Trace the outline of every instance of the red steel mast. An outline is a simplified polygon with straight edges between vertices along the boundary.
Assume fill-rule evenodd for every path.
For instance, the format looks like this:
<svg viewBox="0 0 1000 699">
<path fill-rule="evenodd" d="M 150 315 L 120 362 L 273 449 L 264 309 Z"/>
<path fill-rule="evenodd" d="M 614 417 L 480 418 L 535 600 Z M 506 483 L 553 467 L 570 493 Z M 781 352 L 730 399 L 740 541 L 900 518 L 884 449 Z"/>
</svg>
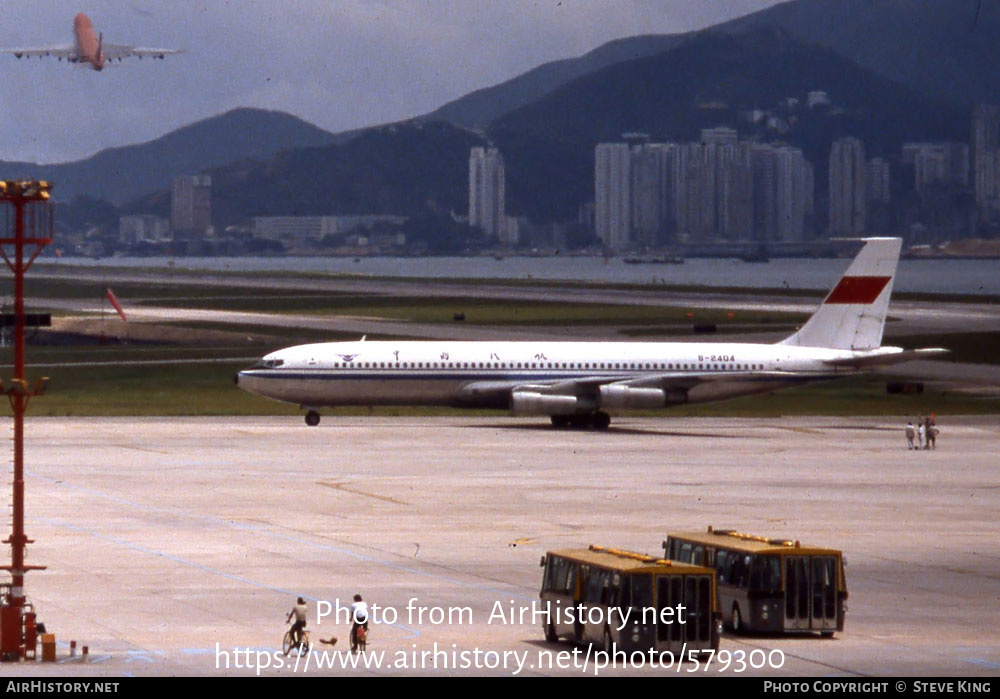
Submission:
<svg viewBox="0 0 1000 699">
<path fill-rule="evenodd" d="M 11 545 L 11 564 L 0 568 L 11 574 L 10 590 L 0 606 L 0 658 L 17 659 L 24 656 L 23 617 L 25 603 L 24 576 L 27 571 L 46 567 L 24 564 L 26 545 L 34 542 L 24 534 L 24 414 L 30 397 L 42 393 L 48 380 L 40 379 L 30 391 L 25 378 L 25 346 L 24 275 L 44 246 L 52 242 L 52 223 L 51 206 L 48 202 L 51 184 L 45 181 L 18 180 L 0 182 L 0 202 L 6 206 L 3 233 L 5 237 L 0 240 L 0 254 L 14 274 L 14 372 L 10 387 L 3 391 L 8 397 L 14 414 L 13 510 L 11 535 L 3 543 Z M 24 258 L 26 246 L 35 248 L 28 259 Z M 13 259 L 8 255 L 7 246 L 13 245 Z"/>
</svg>

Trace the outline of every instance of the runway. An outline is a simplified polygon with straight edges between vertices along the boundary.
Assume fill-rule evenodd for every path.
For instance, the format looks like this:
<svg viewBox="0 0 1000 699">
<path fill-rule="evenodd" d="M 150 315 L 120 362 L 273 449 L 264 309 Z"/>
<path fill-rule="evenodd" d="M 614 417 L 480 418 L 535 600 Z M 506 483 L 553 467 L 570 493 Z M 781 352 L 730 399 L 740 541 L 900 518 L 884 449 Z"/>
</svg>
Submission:
<svg viewBox="0 0 1000 699">
<path fill-rule="evenodd" d="M 26 470 L 28 562 L 49 569 L 27 574 L 26 593 L 59 643 L 60 664 L 5 665 L 13 675 L 248 675 L 268 657 L 264 675 L 321 674 L 356 675 L 594 675 L 594 665 L 558 667 L 544 666 L 545 652 L 573 654 L 573 645 L 544 643 L 540 625 L 496 619 L 496 606 L 522 608 L 537 600 L 544 551 L 596 543 L 657 554 L 667 531 L 723 527 L 843 549 L 850 597 L 845 632 L 830 640 L 810 637 L 723 637 L 722 648 L 732 652 L 762 650 L 783 662 L 739 673 L 760 676 L 995 676 L 1000 668 L 1000 545 L 995 514 L 1000 510 L 1000 426 L 996 418 L 941 418 L 937 451 L 907 452 L 899 418 L 667 419 L 621 418 L 606 432 L 553 431 L 542 419 L 482 418 L 326 418 L 318 428 L 306 428 L 299 418 L 74 419 L 36 418 L 27 420 Z M 381 657 L 382 667 L 274 667 L 287 613 L 298 595 L 308 598 L 311 639 L 335 635 L 346 644 L 347 625 L 316 622 L 318 601 L 347 604 L 356 592 L 396 617 L 372 626 L 369 658 Z M 676 674 L 678 670 L 633 666 L 601 669 L 600 675 Z M 459 653 L 476 651 L 482 666 L 446 667 Z M 470 616 L 434 624 L 434 610 L 470 609 Z M 89 646 L 90 661 L 67 660 L 69 640 Z M 698 676 L 737 673 L 716 663 Z"/>
<path fill-rule="evenodd" d="M 264 274 L 244 277 L 180 271 L 167 278 L 155 273 L 123 269 L 96 274 L 89 270 L 60 269 L 57 273 L 49 269 L 36 276 L 47 278 L 92 283 L 159 283 L 210 284 L 237 294 L 246 287 L 272 289 L 276 292 L 300 291 L 311 294 L 371 294 L 400 298 L 416 297 L 437 298 L 465 297 L 520 302 L 619 304 L 625 306 L 675 306 L 732 311 L 764 311 L 812 314 L 821 303 L 823 292 L 805 297 L 777 294 L 746 294 L 708 289 L 691 290 L 591 287 L 554 282 L 535 285 L 503 285 L 486 281 L 466 282 L 431 280 L 406 280 L 271 276 Z M 336 331 L 442 339 L 490 339 L 515 335 L 520 339 L 606 339 L 617 334 L 616 329 L 603 326 L 530 327 L 520 328 L 418 323 L 388 319 L 282 313 L 259 313 L 161 307 L 148 298 L 142 306 L 129 306 L 129 312 L 138 322 L 190 321 L 194 320 L 236 323 L 255 323 Z M 888 328 L 892 334 L 901 335 L 965 332 L 991 332 L 1000 330 L 1000 308 L 996 304 L 938 300 L 918 301 L 896 299 L 890 303 Z M 47 307 L 77 313 L 101 313 L 100 304 L 80 299 L 46 299 Z M 752 341 L 775 341 L 785 334 L 761 332 Z M 699 338 L 710 341 L 714 336 Z"/>
</svg>

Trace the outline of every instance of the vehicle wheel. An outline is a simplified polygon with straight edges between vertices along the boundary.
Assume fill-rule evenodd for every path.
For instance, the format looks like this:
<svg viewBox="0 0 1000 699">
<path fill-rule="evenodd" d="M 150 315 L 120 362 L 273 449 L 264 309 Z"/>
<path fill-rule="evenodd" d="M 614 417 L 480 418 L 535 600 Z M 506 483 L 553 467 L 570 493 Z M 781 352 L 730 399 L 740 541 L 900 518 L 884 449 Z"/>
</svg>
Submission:
<svg viewBox="0 0 1000 699">
<path fill-rule="evenodd" d="M 740 634 L 744 633 L 744 628 L 742 622 L 740 611 L 738 605 L 733 605 L 732 626 L 734 634 Z"/>
<path fill-rule="evenodd" d="M 821 633 L 821 637 L 826 638 L 831 638 L 835 635 L 833 631 L 822 631 Z"/>
<path fill-rule="evenodd" d="M 305 421 L 307 425 L 312 427 L 317 426 L 320 422 L 320 416 L 318 412 L 314 411 L 308 411 L 305 416 Z"/>
<path fill-rule="evenodd" d="M 282 648 L 283 654 L 286 658 L 292 647 L 293 643 L 291 631 L 287 631 L 284 635 L 282 643 Z"/>
<path fill-rule="evenodd" d="M 593 415 L 592 424 L 595 429 L 602 430 L 606 429 L 609 427 L 611 419 L 609 414 L 603 411 L 599 411 Z"/>
<path fill-rule="evenodd" d="M 550 643 L 554 643 L 558 641 L 558 636 L 554 627 L 554 626 L 550 620 L 546 625 L 544 630 L 545 636 L 545 640 Z"/>
<path fill-rule="evenodd" d="M 310 649 L 310 644 L 308 632 L 303 631 L 301 637 L 298 650 L 300 656 L 308 653 Z"/>
<path fill-rule="evenodd" d="M 553 427 L 561 429 L 569 426 L 570 422 L 569 416 L 563 415 L 551 415 L 551 420 Z"/>
</svg>

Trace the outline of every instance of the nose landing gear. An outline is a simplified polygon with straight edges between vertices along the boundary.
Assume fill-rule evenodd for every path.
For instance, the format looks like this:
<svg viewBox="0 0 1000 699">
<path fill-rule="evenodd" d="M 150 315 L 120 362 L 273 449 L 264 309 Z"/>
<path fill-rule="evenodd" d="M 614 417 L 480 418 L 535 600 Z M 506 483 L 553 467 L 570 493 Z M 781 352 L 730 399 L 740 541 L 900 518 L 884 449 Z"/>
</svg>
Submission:
<svg viewBox="0 0 1000 699">
<path fill-rule="evenodd" d="M 305 422 L 308 426 L 312 427 L 317 426 L 320 422 L 320 414 L 313 410 L 311 410 L 306 413 L 305 418 Z"/>
</svg>

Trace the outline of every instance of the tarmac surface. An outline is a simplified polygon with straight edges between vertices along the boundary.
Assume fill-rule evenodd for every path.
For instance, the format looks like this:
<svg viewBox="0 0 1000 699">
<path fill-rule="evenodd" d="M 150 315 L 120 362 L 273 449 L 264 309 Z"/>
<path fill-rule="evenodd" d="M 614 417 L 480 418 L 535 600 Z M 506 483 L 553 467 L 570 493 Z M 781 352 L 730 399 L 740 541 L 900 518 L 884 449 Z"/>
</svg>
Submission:
<svg viewBox="0 0 1000 699">
<path fill-rule="evenodd" d="M 907 451 L 902 428 L 906 418 L 660 419 L 618 418 L 607 432 L 552 430 L 543 419 L 479 418 L 325 418 L 316 429 L 295 418 L 74 419 L 34 418 L 27 421 L 26 468 L 28 563 L 49 567 L 27 575 L 26 593 L 58 642 L 59 664 L 27 663 L 3 666 L 10 676 L 248 675 L 265 675 L 324 674 L 351 675 L 595 675 L 594 657 L 583 667 L 586 648 L 544 642 L 540 624 L 509 619 L 538 598 L 541 556 L 548 550 L 601 544 L 657 554 L 667 532 L 717 526 L 843 549 L 850 597 L 845 631 L 833 637 L 723 637 L 721 649 L 769 660 L 759 669 L 685 664 L 681 673 L 768 676 L 996 676 L 1000 670 L 1000 421 L 996 417 L 942 418 L 936 451 Z M 365 655 L 344 654 L 348 624 L 316 619 L 320 601 L 347 605 L 356 592 L 382 611 Z M 341 640 L 325 656 L 279 657 L 285 617 L 298 595 L 308 598 L 312 642 L 334 635 Z M 634 666 L 600 669 L 600 675 L 675 675 L 678 670 Z M 69 640 L 89 646 L 89 661 L 69 657 Z M 469 608 L 450 623 L 434 623 L 458 608 Z"/>
</svg>

